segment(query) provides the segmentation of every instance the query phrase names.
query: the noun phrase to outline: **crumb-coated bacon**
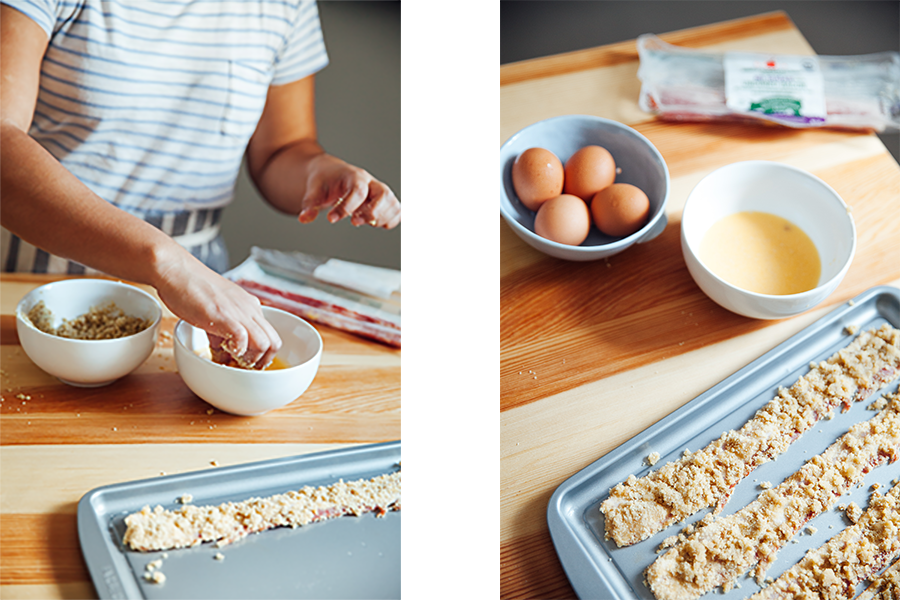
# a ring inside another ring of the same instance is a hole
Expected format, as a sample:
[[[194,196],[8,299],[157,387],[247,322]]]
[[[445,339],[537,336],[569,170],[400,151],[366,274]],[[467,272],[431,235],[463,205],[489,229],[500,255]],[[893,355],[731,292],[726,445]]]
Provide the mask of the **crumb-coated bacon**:
[[[371,479],[348,482],[340,481],[334,484],[315,488],[307,486],[298,491],[293,491],[264,498],[253,498],[240,502],[209,506],[186,505],[175,510],[166,510],[159,506],[152,510],[149,505],[125,518],[126,528],[124,543],[133,549],[142,551],[163,550],[193,546],[214,540],[223,546],[249,534],[281,526],[297,527],[314,522],[346,515],[358,515],[375,511],[377,516],[383,516],[388,509],[399,510],[401,494],[401,473],[398,471]]]
[[[848,600],[854,596],[856,586],[874,575],[900,553],[900,486],[896,486],[884,496],[875,491],[867,508],[855,525],[849,527],[817,549],[810,550],[800,561],[766,588],[752,596],[749,600]],[[883,600],[896,599],[900,580],[900,570],[896,563],[873,582],[857,600]]]
[[[891,399],[887,407],[870,420],[855,425],[821,454],[812,458],[779,486],[763,491],[758,498],[736,513],[715,520],[695,532],[657,559],[646,571],[646,581],[658,600],[693,600],[721,585],[728,591],[737,578],[756,565],[755,576],[760,581],[780,550],[811,519],[832,507],[841,496],[873,469],[900,457],[900,394]]]
[[[900,560],[892,565],[882,573],[873,579],[871,583],[864,592],[857,597],[857,600],[900,600]]]
[[[717,514],[724,506],[737,484],[758,466],[775,458],[818,421],[840,406],[845,409],[854,403],[866,399],[900,374],[900,331],[885,323],[881,328],[862,333],[850,344],[825,361],[811,367],[810,371],[788,389],[780,388],[776,397],[763,407],[738,431],[730,430],[702,449],[671,462],[641,478],[633,475],[610,490],[610,496],[601,505],[600,510],[605,516],[606,537],[614,540],[619,547],[636,543],[689,516],[706,507],[714,506]]]

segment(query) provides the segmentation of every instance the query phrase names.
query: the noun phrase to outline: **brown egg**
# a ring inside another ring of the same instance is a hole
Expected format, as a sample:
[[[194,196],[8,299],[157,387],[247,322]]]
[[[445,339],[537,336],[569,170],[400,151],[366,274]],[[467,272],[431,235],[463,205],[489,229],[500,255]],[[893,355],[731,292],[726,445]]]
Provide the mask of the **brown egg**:
[[[561,194],[563,187],[564,170],[561,162],[555,154],[543,148],[531,148],[522,152],[515,160],[512,167],[512,180],[515,191],[520,201],[531,210],[537,210],[544,202]]]
[[[590,212],[585,202],[576,196],[564,194],[549,200],[542,204],[537,213],[535,220],[535,232],[542,237],[563,244],[578,246],[587,238],[591,224]]]
[[[594,197],[591,204],[591,211],[595,225],[604,233],[611,236],[622,237],[629,235],[640,229],[647,221],[649,213],[649,200],[644,192],[631,184],[619,183],[612,185],[597,193]]]
[[[564,193],[576,195],[589,203],[597,192],[613,184],[616,173],[615,161],[609,151],[599,146],[594,145],[583,147],[570,157],[565,166],[564,172],[565,178]]]

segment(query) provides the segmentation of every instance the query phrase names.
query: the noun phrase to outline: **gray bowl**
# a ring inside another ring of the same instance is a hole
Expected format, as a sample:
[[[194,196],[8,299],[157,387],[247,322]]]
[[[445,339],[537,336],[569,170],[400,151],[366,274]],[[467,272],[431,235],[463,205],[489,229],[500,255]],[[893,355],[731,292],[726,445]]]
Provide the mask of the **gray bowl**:
[[[650,141],[632,128],[611,120],[587,115],[567,115],[548,119],[529,126],[516,133],[502,145],[500,153],[501,181],[501,215],[517,235],[532,247],[551,256],[574,261],[596,260],[614,255],[634,244],[648,241],[656,237],[665,229],[667,222],[665,211],[669,190],[669,173],[664,159]],[[621,173],[617,174],[615,182],[633,184],[647,194],[650,204],[650,216],[646,225],[633,234],[625,237],[608,236],[592,226],[587,239],[579,246],[564,245],[544,238],[534,233],[535,212],[530,210],[519,201],[512,185],[511,173],[513,161],[523,151],[532,147],[542,147],[556,154],[564,164],[578,149],[589,145],[599,145],[610,151]]]

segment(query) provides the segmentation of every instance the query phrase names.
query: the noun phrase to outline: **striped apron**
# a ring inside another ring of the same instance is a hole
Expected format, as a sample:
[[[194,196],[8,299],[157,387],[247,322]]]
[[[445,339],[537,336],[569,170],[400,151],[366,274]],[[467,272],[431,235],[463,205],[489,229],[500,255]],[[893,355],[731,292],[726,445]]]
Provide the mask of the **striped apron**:
[[[220,233],[220,224],[223,207],[212,209],[205,209],[147,216],[145,220],[171,236],[177,242],[202,262],[215,271],[221,273],[230,268],[227,249]],[[85,275],[99,274],[100,272],[73,261],[58,257],[32,245],[11,233],[4,228],[0,228],[0,269],[4,272],[16,272]]]

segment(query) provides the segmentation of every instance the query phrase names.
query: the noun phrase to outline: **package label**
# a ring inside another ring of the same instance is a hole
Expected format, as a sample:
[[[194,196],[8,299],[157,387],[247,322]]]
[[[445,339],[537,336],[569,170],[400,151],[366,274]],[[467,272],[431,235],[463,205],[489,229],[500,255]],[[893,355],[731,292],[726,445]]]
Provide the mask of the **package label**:
[[[788,124],[819,124],[825,122],[826,112],[823,78],[817,58],[813,56],[786,56],[731,52],[724,55],[725,92],[727,108],[740,113],[750,113]]]

